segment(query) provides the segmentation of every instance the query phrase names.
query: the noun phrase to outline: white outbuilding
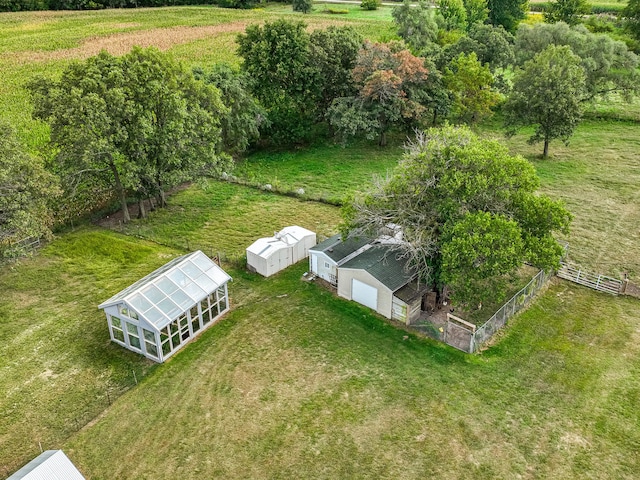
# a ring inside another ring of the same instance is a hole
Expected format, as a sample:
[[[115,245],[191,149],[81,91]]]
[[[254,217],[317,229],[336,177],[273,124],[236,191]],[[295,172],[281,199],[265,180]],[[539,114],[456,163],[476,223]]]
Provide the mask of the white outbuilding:
[[[112,297],[98,306],[106,313],[111,340],[124,347],[158,362],[163,362],[194,338],[215,323],[229,308],[227,283],[232,278],[201,251],[195,252],[176,258]]]
[[[316,244],[316,233],[299,226],[287,226],[279,232],[275,233],[273,237],[261,238],[257,240],[246,249],[247,261],[247,265],[249,269],[262,275],[268,277],[293,264],[305,258],[309,255],[309,249]]]
[[[7,480],[85,480],[85,478],[77,469],[62,450],[47,450],[27,464],[8,478]]]

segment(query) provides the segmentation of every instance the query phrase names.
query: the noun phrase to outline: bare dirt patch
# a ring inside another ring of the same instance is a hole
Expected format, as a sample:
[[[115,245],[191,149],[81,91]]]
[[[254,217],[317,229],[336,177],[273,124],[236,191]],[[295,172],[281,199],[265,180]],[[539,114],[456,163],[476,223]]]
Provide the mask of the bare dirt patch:
[[[54,60],[77,59],[84,59],[96,55],[103,50],[115,55],[121,55],[130,51],[133,46],[149,47],[154,46],[162,50],[167,50],[176,45],[183,44],[209,37],[227,33],[243,32],[249,22],[243,21],[216,25],[193,27],[184,26],[120,33],[108,36],[94,37],[87,39],[81,46],[73,48],[47,52],[20,52],[9,56],[20,62],[42,62]]]

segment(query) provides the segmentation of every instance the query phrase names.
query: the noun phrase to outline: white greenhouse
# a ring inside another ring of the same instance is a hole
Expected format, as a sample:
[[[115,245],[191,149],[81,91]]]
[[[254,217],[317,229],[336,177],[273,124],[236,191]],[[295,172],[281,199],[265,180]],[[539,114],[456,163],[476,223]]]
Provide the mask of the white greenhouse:
[[[158,362],[163,362],[196,336],[209,327],[222,315],[229,310],[227,282],[232,278],[201,251],[196,252],[176,258],[101,304],[99,308],[104,310],[107,318],[111,339],[118,344]]]
[[[271,237],[258,239],[246,249],[248,268],[266,277],[268,277],[289,266],[307,257],[309,253],[309,249],[316,244],[316,233],[298,226],[289,226],[276,233]]]

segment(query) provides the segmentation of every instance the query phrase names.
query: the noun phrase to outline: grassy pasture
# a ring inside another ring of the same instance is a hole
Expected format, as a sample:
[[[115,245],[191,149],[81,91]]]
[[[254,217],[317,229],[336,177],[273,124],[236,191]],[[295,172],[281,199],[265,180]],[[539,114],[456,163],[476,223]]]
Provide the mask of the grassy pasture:
[[[601,273],[618,275],[627,270],[635,279],[640,278],[640,238],[637,227],[640,223],[640,159],[637,154],[640,149],[640,140],[637,135],[638,123],[634,121],[587,120],[580,124],[568,147],[557,141],[551,144],[551,159],[540,160],[541,145],[529,145],[526,141],[530,134],[525,132],[507,140],[500,130],[499,118],[480,127],[481,133],[497,138],[508,146],[514,154],[521,154],[534,163],[541,180],[541,190],[554,198],[563,200],[574,216],[571,235],[566,239],[570,244],[570,256],[574,260]],[[399,146],[381,149],[372,144],[356,143],[345,148],[335,145],[320,145],[294,152],[259,152],[251,155],[237,168],[237,174],[251,181],[276,184],[290,190],[302,187],[309,195],[339,199],[356,189],[365,188],[374,174],[385,175],[401,157],[403,151]]]
[[[187,248],[187,240],[191,248],[203,248],[207,254],[221,252],[230,255],[244,255],[245,248],[258,238],[270,235],[288,225],[296,224],[315,232],[323,238],[335,234],[340,218],[338,208],[314,202],[306,202],[273,194],[263,193],[255,189],[222,182],[211,181],[202,188],[196,186],[179,192],[172,196],[169,207],[152,213],[148,220],[135,220],[124,226],[115,227],[126,233],[140,236],[166,245]]]
[[[514,322],[499,344],[480,357],[467,355],[395,329],[357,305],[340,300],[318,286],[300,281],[304,263],[267,280],[236,271],[232,288],[235,310],[188,349],[146,377],[140,386],[124,394],[97,422],[73,437],[63,448],[89,478],[195,478],[432,478],[457,479],[532,478],[634,478],[640,466],[638,429],[640,397],[638,342],[640,311],[634,301],[615,299],[564,283],[555,282],[544,297]]]
[[[152,226],[147,221],[141,234],[148,234],[155,224],[155,240],[183,248],[176,250],[106,230],[86,227],[76,232],[65,233],[34,257],[0,268],[0,391],[8,393],[0,398],[0,476],[9,473],[37,453],[39,440],[45,449],[58,446],[74,432],[105,409],[110,401],[134,384],[133,369],[140,380],[154,364],[110,343],[104,315],[96,307],[112,295],[163,264],[186,248],[184,240],[188,238],[192,247],[199,244],[213,247],[226,253],[239,254],[257,237],[267,235],[294,221],[327,234],[334,232],[338,216],[335,207],[266,194],[247,188],[221,183],[203,190],[196,187],[179,193],[171,198],[171,208],[154,214]],[[138,233],[135,221],[129,233]]]
[[[0,477],[4,477],[39,452],[38,441],[46,448],[58,446],[71,434],[106,408],[110,398],[115,398],[134,383],[132,369],[141,379],[151,367],[151,363],[136,355],[111,345],[103,314],[97,310],[97,305],[124,287],[163,264],[176,255],[176,251],[106,231],[85,228],[65,235],[47,246],[35,257],[1,267],[0,272],[0,421]]]

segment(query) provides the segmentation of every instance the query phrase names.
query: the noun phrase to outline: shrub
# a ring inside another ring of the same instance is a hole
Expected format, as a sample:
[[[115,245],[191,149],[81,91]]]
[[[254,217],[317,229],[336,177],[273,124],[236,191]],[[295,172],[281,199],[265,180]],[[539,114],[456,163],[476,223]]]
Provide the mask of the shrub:
[[[292,3],[293,10],[299,12],[305,13],[310,13],[312,9],[312,0],[293,0]]]
[[[336,14],[348,14],[350,10],[342,9],[327,8],[329,9],[325,9],[323,13]]]
[[[381,3],[381,0],[362,0],[361,4],[361,8],[367,10],[377,10]]]

